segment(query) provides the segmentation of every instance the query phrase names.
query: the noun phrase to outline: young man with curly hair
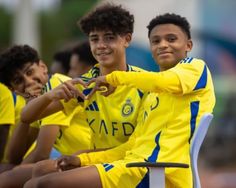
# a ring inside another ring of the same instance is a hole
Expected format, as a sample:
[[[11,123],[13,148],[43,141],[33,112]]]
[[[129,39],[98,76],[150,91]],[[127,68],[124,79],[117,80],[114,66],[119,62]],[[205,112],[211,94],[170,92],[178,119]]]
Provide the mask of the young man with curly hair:
[[[90,130],[81,109],[77,108],[69,117],[61,111],[41,119],[38,123],[34,123],[30,127],[28,123],[19,122],[9,142],[8,148],[9,163],[16,165],[20,163],[22,164],[10,171],[8,171],[0,175],[0,187],[3,187],[2,183],[7,182],[11,184],[15,184],[22,179],[24,179],[31,175],[32,164],[22,165],[28,163],[34,163],[43,160],[48,159],[51,151],[53,147],[63,154],[72,154],[78,150],[90,149]],[[63,82],[70,79],[70,78],[61,74],[48,75],[48,70],[46,65],[39,58],[37,51],[28,45],[15,45],[3,51],[0,55],[0,81],[10,88],[13,91],[25,97],[26,100],[30,100],[33,98],[37,97],[59,85]],[[37,138],[36,146],[34,148],[22,161],[22,159],[29,147]],[[73,113],[79,113],[80,118],[76,119],[73,118]],[[13,182],[12,178],[11,174],[16,175]],[[37,125],[37,131],[36,133],[34,125]]]
[[[126,163],[137,161],[164,162],[178,162],[185,163],[190,165],[190,154],[189,154],[191,138],[199,122],[201,116],[205,113],[212,113],[215,103],[215,97],[211,74],[205,62],[199,59],[187,57],[187,53],[192,49],[192,43],[189,23],[185,18],[175,14],[165,14],[156,17],[149,22],[148,29],[148,34],[151,50],[154,58],[160,67],[160,73],[148,72],[127,72],[115,71],[110,74],[98,77],[90,82],[96,82],[95,90],[102,86],[109,86],[118,87],[126,85],[142,89],[150,92],[143,105],[143,110],[140,114],[141,118],[137,127],[127,143],[116,148],[102,152],[83,154],[77,156],[65,157],[58,160],[58,167],[62,172],[55,173],[36,178],[31,180],[25,184],[24,188],[36,188],[41,187],[60,188],[64,187],[71,188],[75,187],[80,188],[87,188],[91,187],[98,188],[107,188],[120,187],[125,188],[148,187],[148,172],[146,168],[127,168]],[[166,182],[166,187],[189,188],[193,186],[192,179],[191,168],[183,169],[174,168],[165,170]],[[67,170],[73,166],[83,166],[84,167]],[[69,88],[74,92],[72,87]]]
[[[88,124],[92,131],[91,140],[93,149],[100,150],[115,147],[126,142],[134,130],[137,123],[137,118],[140,106],[145,96],[141,90],[125,86],[121,86],[111,95],[107,98],[97,93],[87,100],[81,102],[81,98],[77,98],[65,103],[64,101],[51,101],[47,100],[48,95],[44,95],[29,102],[23,112],[22,117],[23,122],[30,123],[42,117],[51,113],[51,108],[54,111],[63,110],[69,115],[72,111],[79,106],[83,106],[87,119]],[[88,35],[92,53],[94,57],[98,62],[89,72],[81,76],[80,83],[85,82],[100,75],[105,75],[110,73],[115,70],[126,71],[142,71],[141,69],[126,64],[126,48],[128,47],[132,37],[134,20],[133,16],[126,10],[119,6],[107,4],[96,9],[84,17],[80,21],[80,26],[83,32]],[[45,173],[53,164],[53,170],[55,170],[55,162],[46,161],[36,164],[42,169],[41,173]],[[51,91],[49,95],[63,91],[68,92],[64,90],[66,83]],[[78,86],[79,90],[83,92],[82,97],[90,92],[93,88],[85,88],[79,85]],[[49,107],[49,113],[44,109],[40,109],[46,102]],[[39,105],[34,103],[40,100]],[[75,94],[74,93],[70,97],[74,98]]]
[[[78,99],[73,99],[68,102],[64,102],[64,100],[56,100],[51,101],[49,97],[54,94],[58,93],[58,99],[61,97],[60,93],[68,94],[68,98],[66,99],[74,98],[75,93],[69,94],[70,90],[63,90],[72,82],[76,82],[84,83],[101,75],[106,75],[116,70],[122,71],[133,72],[142,71],[142,69],[126,64],[126,49],[129,45],[132,36],[134,19],[132,15],[126,10],[119,6],[108,4],[99,7],[85,16],[80,21],[80,27],[83,32],[88,35],[92,54],[98,62],[89,72],[83,75],[79,79],[70,81],[65,83],[44,95],[29,102],[22,112],[22,120],[25,122],[31,122],[37,119],[41,116],[42,111],[44,115],[53,108],[55,110],[64,110],[68,115],[80,104]],[[137,117],[144,95],[143,91],[134,88],[123,86],[116,89],[114,93],[108,97],[104,97],[99,93],[97,93],[83,103],[88,123],[92,130],[92,139],[94,149],[101,148],[109,148],[117,146],[127,141],[134,130],[137,122]],[[86,98],[85,95],[89,94],[93,87],[85,88],[78,84],[76,86],[80,92],[81,90],[80,96]],[[31,115],[27,114],[31,111]]]

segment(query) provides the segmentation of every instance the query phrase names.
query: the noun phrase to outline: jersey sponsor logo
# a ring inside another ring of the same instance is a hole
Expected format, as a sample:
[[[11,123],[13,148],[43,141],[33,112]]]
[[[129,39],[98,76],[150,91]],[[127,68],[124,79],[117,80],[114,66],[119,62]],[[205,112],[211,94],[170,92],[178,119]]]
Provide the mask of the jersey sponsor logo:
[[[122,133],[124,136],[130,136],[133,132],[135,128],[135,127],[132,123],[128,122],[117,122],[113,121],[111,122],[107,122],[104,120],[103,119],[98,122],[94,119],[88,120],[87,118],[87,121],[91,129],[95,134],[98,133],[98,134],[105,133],[106,135],[110,135],[115,136],[118,134]],[[98,127],[95,126],[99,125],[98,126]]]
[[[180,63],[180,64],[183,63],[191,63],[193,59],[192,57],[188,57],[186,58],[181,60]]]
[[[125,117],[130,115],[130,113],[131,115],[134,110],[134,106],[131,102],[131,99],[127,99],[125,103],[122,108],[122,116],[124,116]]]

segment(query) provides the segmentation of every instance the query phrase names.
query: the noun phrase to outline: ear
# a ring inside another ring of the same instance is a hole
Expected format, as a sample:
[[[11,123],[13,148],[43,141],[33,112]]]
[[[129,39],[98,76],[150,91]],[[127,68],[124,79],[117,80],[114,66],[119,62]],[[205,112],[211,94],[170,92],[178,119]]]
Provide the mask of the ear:
[[[45,63],[41,60],[39,62],[39,66],[43,69],[44,73],[44,74],[48,74],[48,69]]]
[[[125,47],[127,48],[129,45],[132,39],[132,35],[133,34],[129,33],[125,35]]]
[[[193,44],[192,40],[190,39],[188,39],[186,48],[186,52],[190,52],[192,50]]]

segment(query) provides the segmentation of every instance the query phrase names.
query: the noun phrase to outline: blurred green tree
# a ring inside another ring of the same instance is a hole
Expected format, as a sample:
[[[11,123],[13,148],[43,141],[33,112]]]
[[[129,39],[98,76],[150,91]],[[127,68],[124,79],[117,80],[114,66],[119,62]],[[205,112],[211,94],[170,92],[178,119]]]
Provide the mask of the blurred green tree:
[[[40,35],[41,41],[41,55],[46,63],[49,64],[51,63],[54,52],[61,48],[65,45],[70,42],[74,42],[78,40],[84,36],[79,29],[77,25],[77,21],[88,11],[99,1],[97,0],[61,0],[61,6],[54,10],[45,10],[40,13],[40,29],[41,37]]]
[[[1,50],[9,46],[11,39],[11,32],[10,32],[12,28],[12,16],[10,12],[5,9],[5,8],[0,6],[0,50]]]

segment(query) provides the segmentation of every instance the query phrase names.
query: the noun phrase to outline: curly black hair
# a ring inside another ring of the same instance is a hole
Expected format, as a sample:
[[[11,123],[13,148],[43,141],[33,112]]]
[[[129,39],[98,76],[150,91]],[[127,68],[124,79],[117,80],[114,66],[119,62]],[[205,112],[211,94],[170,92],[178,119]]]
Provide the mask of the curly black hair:
[[[89,41],[87,40],[82,40],[84,41],[80,41],[72,50],[72,54],[74,54],[78,55],[79,58],[81,62],[82,62],[88,65],[95,65],[97,62],[95,58],[93,56],[91,52],[90,45],[89,46]]]
[[[10,87],[11,87],[10,83],[12,79],[14,74],[19,70],[21,70],[24,66],[26,64],[30,62],[31,63],[39,63],[39,57],[37,51],[28,45],[15,45],[3,51],[0,55],[0,82]]]
[[[153,28],[158,25],[165,24],[173,24],[179,26],[186,34],[189,40],[190,38],[191,40],[190,25],[186,18],[176,14],[172,13],[165,13],[167,14],[159,15],[157,16],[150,21],[148,27],[147,25],[148,31],[148,37],[150,37],[150,34]]]
[[[102,31],[107,30],[111,31],[115,34],[121,35],[129,33],[133,34],[134,17],[130,12],[126,10],[120,5],[116,5],[109,3],[107,3],[102,6],[98,7],[93,11],[89,13],[82,18],[80,20],[78,24],[79,24],[81,30],[87,35],[92,31],[99,30],[97,31]]]

